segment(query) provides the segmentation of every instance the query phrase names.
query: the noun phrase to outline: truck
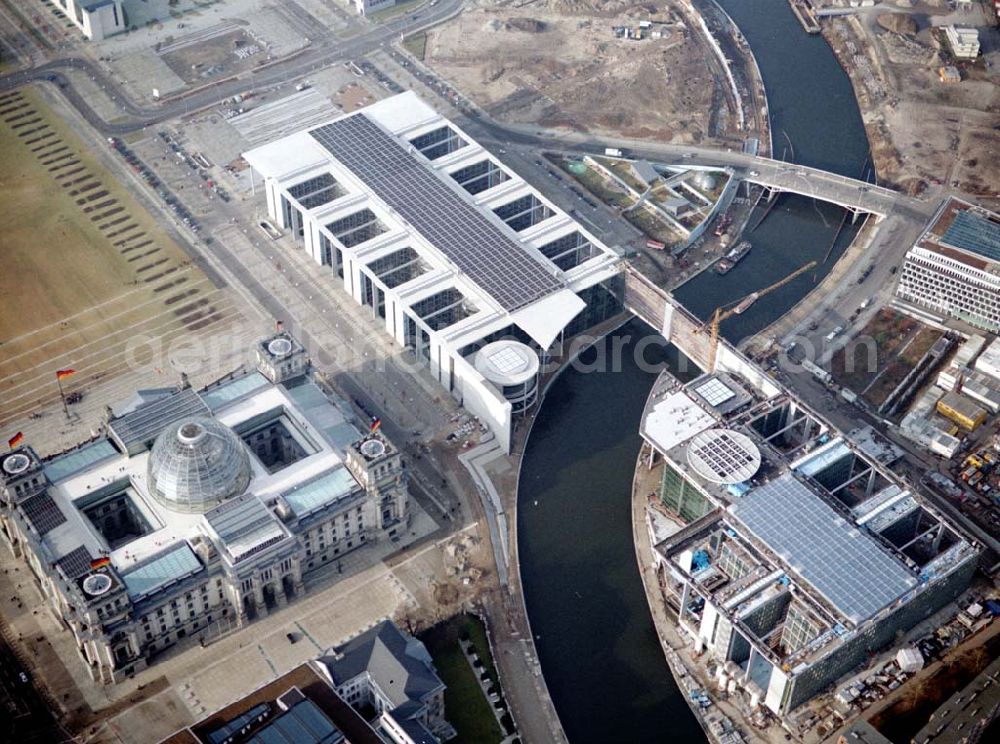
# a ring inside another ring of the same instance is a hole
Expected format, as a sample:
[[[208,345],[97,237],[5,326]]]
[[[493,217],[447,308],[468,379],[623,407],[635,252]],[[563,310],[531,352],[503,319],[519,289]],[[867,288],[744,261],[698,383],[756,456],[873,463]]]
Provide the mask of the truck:
[[[618,148],[605,147],[604,153],[606,156],[619,158],[623,156],[623,151]]]

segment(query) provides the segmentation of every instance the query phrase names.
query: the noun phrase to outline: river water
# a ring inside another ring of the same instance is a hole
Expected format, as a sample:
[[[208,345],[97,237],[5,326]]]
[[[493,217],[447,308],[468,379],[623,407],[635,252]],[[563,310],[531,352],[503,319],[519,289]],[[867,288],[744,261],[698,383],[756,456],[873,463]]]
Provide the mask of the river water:
[[[630,519],[630,485],[640,442],[637,432],[642,407],[655,376],[654,361],[676,368],[676,350],[647,349],[646,364],[639,365],[631,352],[636,339],[650,332],[640,321],[632,321],[605,341],[605,350],[621,344],[620,365],[593,365],[599,353],[590,349],[580,360],[601,370],[569,369],[552,385],[531,431],[521,471],[517,525],[520,562],[526,604],[546,682],[570,742],[702,742],[705,737],[673,681],[656,636],[636,566]],[[794,161],[856,177],[863,175],[869,147],[849,81],[824,40],[806,35],[784,0],[722,0],[721,4],[740,27],[757,57],[767,89],[776,151]],[[725,279],[707,271],[675,293],[684,304],[703,317],[720,305],[776,281],[810,259],[822,261],[840,224],[843,211],[803,197],[783,197],[757,230],[748,236],[755,248]],[[853,236],[854,229],[844,229],[827,263],[765,298],[723,327],[731,340],[753,333],[786,312],[827,272]]]

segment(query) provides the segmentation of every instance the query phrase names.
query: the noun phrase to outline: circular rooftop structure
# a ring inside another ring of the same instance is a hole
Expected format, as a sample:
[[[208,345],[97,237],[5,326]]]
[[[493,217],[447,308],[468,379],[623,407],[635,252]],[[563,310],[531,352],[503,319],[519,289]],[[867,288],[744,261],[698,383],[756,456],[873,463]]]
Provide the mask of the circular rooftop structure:
[[[111,578],[105,574],[101,573],[87,576],[82,583],[82,590],[89,596],[93,597],[102,595],[108,592],[111,588],[113,583]]]
[[[711,482],[726,485],[744,482],[756,474],[761,465],[760,451],[750,438],[741,433],[730,430],[717,428],[704,431],[696,435],[689,443],[687,457],[689,464],[700,477]]]
[[[238,435],[222,423],[208,417],[192,417],[172,424],[160,433],[153,445],[147,467],[148,484],[151,495],[165,507],[174,511],[189,513],[202,513],[233,497],[242,494],[249,485],[251,474],[249,457]]]
[[[540,365],[538,355],[528,345],[512,340],[503,340],[487,344],[475,354],[474,367],[489,381],[501,387],[520,385],[531,380],[537,375]]]
[[[288,338],[278,337],[271,340],[267,346],[268,351],[272,356],[280,358],[288,356],[293,350],[293,344]]]
[[[361,444],[360,449],[361,453],[368,459],[373,459],[381,456],[385,454],[386,450],[385,444],[381,441],[376,439],[369,439]]]
[[[30,457],[23,453],[13,453],[3,460],[3,471],[9,475],[17,475],[26,471],[31,463]]]

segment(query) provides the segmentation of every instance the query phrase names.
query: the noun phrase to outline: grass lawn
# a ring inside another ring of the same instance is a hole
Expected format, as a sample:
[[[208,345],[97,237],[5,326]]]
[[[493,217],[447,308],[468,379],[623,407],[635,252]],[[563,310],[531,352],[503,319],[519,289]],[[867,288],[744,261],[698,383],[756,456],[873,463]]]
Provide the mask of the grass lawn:
[[[623,208],[630,206],[635,201],[631,196],[609,181],[596,170],[588,165],[580,174],[570,170],[569,165],[573,161],[559,158],[552,161],[562,170],[578,181],[591,193],[606,204],[614,207]]]
[[[459,615],[424,632],[420,637],[430,652],[439,675],[447,686],[444,699],[447,718],[459,733],[452,741],[456,744],[486,744],[503,741],[504,735],[492,711],[492,707],[479,686],[476,675],[461,649],[459,639],[465,637],[471,640],[487,672],[496,686],[498,677],[490,652],[484,627],[478,619],[469,615]]]
[[[411,36],[406,37],[403,43],[404,48],[420,61],[424,61],[425,57],[427,42],[427,34],[422,32]]]
[[[849,343],[834,354],[831,360],[831,373],[838,383],[859,394],[863,392],[881,370],[885,370],[873,388],[876,399],[885,397],[899,380],[893,383],[894,371],[884,369],[895,360],[898,348],[918,330],[919,324],[916,320],[888,308],[882,308],[868,323],[858,335],[857,339],[872,338],[875,344],[877,369],[868,369],[868,347],[862,343]],[[890,385],[889,390],[882,393],[879,389],[885,385]],[[848,365],[847,353],[853,354],[853,359]]]
[[[77,368],[76,384],[113,373],[124,367],[124,350],[131,339],[141,334],[155,339],[183,333],[194,311],[192,305],[214,289],[203,274],[189,266],[187,255],[103,165],[66,122],[62,121],[33,90],[18,90],[0,99],[0,219],[4,225],[3,255],[4,271],[0,273],[0,379],[4,384],[0,406],[6,415],[22,414],[56,389],[48,376],[57,366]],[[198,312],[207,313],[213,308],[206,299]]]
[[[942,332],[930,327],[924,327],[919,330],[915,338],[900,352],[899,357],[911,367],[916,366],[924,356],[942,336]]]
[[[617,175],[623,181],[641,195],[647,188],[646,184],[633,175],[630,164],[624,161],[595,158]]]
[[[672,246],[684,240],[671,226],[643,206],[625,213],[624,217],[648,237]]]
[[[422,0],[403,0],[395,5],[386,9],[378,11],[367,16],[368,19],[374,22],[381,23],[413,10],[422,4]]]

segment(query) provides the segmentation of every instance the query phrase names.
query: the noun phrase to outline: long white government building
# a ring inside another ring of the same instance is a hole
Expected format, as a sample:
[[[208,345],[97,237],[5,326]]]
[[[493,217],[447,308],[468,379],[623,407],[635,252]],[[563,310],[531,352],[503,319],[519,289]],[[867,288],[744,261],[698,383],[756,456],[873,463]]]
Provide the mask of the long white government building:
[[[394,339],[426,361],[432,374],[456,399],[491,428],[508,452],[515,415],[533,405],[539,367],[557,343],[621,311],[623,285],[619,256],[452,123],[411,93],[405,92],[319,126],[293,134],[245,153],[244,158],[264,180],[268,213],[315,261],[342,276],[344,288],[358,303],[367,306]]]
[[[227,378],[197,392],[188,386],[141,391],[117,410],[109,409],[103,435],[68,451],[43,460],[27,445],[0,456],[0,537],[30,567],[55,613],[74,636],[81,657],[95,681],[118,682],[149,665],[158,655],[183,639],[212,635],[245,625],[307,590],[309,573],[336,565],[342,556],[370,542],[404,534],[410,518],[406,473],[400,452],[381,433],[355,421],[347,404],[324,393],[312,378],[305,350],[289,335],[281,333],[256,345],[257,368]]]

